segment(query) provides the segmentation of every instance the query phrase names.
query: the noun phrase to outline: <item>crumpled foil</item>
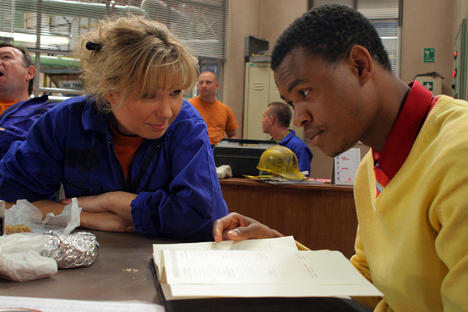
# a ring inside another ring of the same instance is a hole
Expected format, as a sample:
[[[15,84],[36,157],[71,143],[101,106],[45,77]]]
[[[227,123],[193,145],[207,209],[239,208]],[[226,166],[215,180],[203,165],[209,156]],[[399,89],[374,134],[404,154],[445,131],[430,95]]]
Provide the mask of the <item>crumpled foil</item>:
[[[67,235],[63,234],[58,231],[50,230],[43,233],[51,237],[47,244],[42,248],[41,255],[45,257],[53,258],[57,263],[59,269],[83,267],[90,266],[98,256],[99,243],[98,243],[94,234],[87,232],[79,232]]]

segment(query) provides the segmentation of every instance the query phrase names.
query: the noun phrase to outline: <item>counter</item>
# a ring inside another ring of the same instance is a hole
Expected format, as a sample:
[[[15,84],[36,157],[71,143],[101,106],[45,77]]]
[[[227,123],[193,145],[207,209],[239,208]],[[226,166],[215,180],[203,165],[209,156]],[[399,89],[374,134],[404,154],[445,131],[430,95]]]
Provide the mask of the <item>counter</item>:
[[[276,185],[240,178],[220,179],[223,195],[230,212],[237,212],[253,218],[286,235],[293,235],[297,241],[314,250],[327,249],[340,251],[348,258],[354,254],[354,244],[357,227],[357,221],[352,186],[340,186],[328,184],[318,185],[306,185],[298,184]]]

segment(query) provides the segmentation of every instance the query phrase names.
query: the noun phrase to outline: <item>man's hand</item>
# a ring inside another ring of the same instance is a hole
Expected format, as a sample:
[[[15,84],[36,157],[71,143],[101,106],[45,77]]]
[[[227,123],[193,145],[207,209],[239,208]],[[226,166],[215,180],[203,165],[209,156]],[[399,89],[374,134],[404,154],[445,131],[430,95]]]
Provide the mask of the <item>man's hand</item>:
[[[223,240],[234,240],[239,241],[249,239],[255,239],[279,237],[283,236],[278,231],[271,229],[267,226],[253,219],[237,213],[230,213],[230,214],[214,222],[213,229],[213,236],[216,242],[219,242]]]

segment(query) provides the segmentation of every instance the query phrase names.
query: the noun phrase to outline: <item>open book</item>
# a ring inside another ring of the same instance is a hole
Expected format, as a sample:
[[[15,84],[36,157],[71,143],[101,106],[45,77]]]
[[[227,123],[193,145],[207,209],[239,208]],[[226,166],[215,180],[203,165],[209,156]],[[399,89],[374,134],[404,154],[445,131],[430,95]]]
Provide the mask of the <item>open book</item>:
[[[287,297],[329,297],[352,296],[383,296],[380,292],[356,270],[345,256],[337,251],[298,251],[293,237],[269,239],[249,240],[240,242],[224,241],[218,244],[214,242],[181,244],[157,244],[153,245],[154,252],[153,257],[157,275],[165,300],[191,299],[198,298],[225,298],[229,297],[246,298]]]

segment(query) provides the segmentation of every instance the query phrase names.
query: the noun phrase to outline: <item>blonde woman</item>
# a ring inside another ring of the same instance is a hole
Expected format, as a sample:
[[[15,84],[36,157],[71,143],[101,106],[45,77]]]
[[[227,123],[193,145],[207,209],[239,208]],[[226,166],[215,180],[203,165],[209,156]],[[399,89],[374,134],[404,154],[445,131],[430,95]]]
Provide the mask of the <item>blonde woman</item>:
[[[182,96],[184,91],[193,88],[197,75],[196,58],[162,24],[139,17],[129,17],[100,23],[97,30],[84,36],[79,52],[88,95],[66,100],[40,118],[31,130],[25,142],[15,143],[0,164],[0,198],[11,203],[19,199],[26,199],[34,203],[45,214],[51,212],[58,214],[75,196],[83,210],[81,217],[81,227],[112,231],[137,231],[148,237],[167,237],[200,240],[212,239],[211,232],[214,220],[227,214],[227,206],[223,199],[205,124],[198,112]],[[59,187],[62,182],[66,198],[59,202],[49,200]]]

